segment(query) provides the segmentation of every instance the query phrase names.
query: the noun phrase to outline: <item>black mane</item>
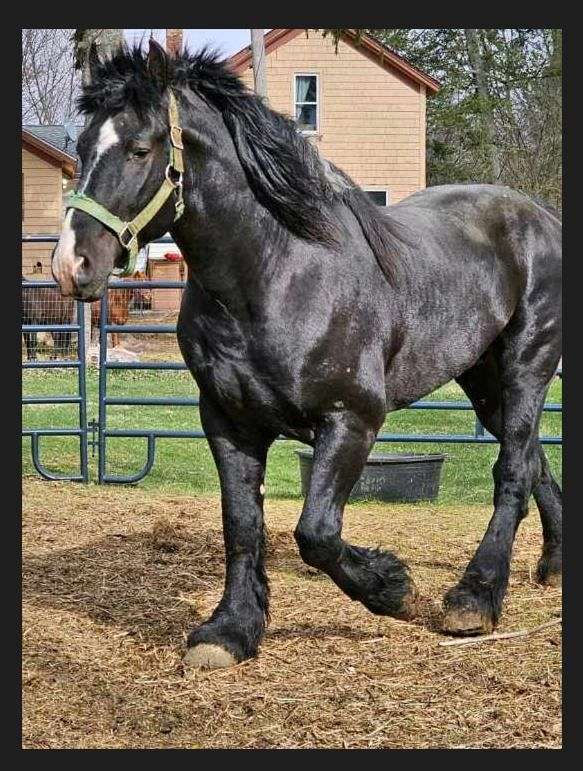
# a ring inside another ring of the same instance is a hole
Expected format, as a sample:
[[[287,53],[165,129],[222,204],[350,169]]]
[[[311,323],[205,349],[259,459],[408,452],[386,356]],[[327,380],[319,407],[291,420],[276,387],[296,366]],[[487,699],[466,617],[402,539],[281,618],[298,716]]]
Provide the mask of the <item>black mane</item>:
[[[123,50],[100,64],[77,102],[82,113],[115,112],[130,106],[141,116],[160,111],[165,87],[188,88],[219,110],[232,137],[241,163],[255,196],[285,228],[300,238],[333,246],[342,242],[340,221],[334,210],[338,204],[345,204],[357,218],[366,239],[386,277],[393,282],[396,270],[395,255],[406,244],[406,236],[397,222],[378,208],[350,177],[322,158],[312,144],[299,133],[295,123],[289,118],[268,108],[261,98],[252,93],[215,52],[205,49],[195,54],[185,51],[175,58],[167,58],[166,83],[158,82],[149,71],[147,55],[138,47]]]

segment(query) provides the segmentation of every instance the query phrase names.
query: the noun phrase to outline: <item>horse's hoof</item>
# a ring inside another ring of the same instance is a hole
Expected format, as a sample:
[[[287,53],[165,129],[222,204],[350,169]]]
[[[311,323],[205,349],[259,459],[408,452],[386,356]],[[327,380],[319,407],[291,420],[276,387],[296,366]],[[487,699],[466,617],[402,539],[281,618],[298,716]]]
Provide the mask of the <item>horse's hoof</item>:
[[[494,624],[492,618],[487,614],[483,612],[474,610],[461,610],[453,608],[445,611],[442,627],[444,632],[451,635],[470,636],[488,634],[492,632],[494,628]]]
[[[537,581],[539,584],[551,587],[561,587],[562,583],[562,570],[561,557],[560,556],[553,558],[542,556],[537,567]]]
[[[233,655],[228,651],[220,646],[215,644],[201,643],[188,649],[183,659],[184,676],[189,676],[199,669],[216,669],[228,667],[236,665],[237,661]]]
[[[551,573],[546,576],[544,582],[543,582],[546,586],[560,588],[562,585],[562,575],[561,571],[556,573]]]
[[[556,572],[549,572],[542,574],[540,571],[537,577],[538,583],[545,586],[559,588],[562,586],[562,571]]]
[[[401,607],[394,614],[395,618],[408,621],[414,619],[418,612],[418,608],[419,592],[414,582],[410,578],[408,591],[402,599]]]
[[[353,600],[360,601],[368,610],[377,615],[384,615],[403,620],[410,620],[416,615],[417,607],[418,591],[410,575],[407,565],[392,552],[346,545],[336,577],[331,573],[335,581]]]
[[[495,591],[493,581],[488,583],[478,573],[465,575],[461,582],[446,592],[443,601],[444,614],[442,628],[445,633],[464,636],[482,635],[491,633],[497,624],[502,608],[503,593],[500,581]]]

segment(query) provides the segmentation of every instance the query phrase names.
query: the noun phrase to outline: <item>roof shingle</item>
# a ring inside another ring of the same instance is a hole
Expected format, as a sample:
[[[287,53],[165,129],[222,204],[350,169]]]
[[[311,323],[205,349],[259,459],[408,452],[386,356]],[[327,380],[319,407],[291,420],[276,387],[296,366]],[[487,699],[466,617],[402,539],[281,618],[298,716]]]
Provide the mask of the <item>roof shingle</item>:
[[[72,140],[67,134],[63,125],[40,125],[26,124],[21,127],[31,134],[53,146],[62,152],[66,153],[72,157],[77,158],[76,145],[76,141]],[[83,129],[81,125],[76,127],[77,137]]]

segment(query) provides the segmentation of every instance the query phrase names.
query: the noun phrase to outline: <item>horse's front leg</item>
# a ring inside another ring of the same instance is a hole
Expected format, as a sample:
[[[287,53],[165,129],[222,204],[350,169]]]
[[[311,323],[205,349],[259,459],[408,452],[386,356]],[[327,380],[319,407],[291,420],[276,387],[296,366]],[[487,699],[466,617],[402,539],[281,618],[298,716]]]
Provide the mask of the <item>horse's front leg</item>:
[[[273,439],[258,436],[249,429],[234,426],[220,410],[201,397],[200,410],[202,424],[208,439],[218,470],[221,486],[223,525],[226,559],[226,578],[223,596],[209,620],[190,633],[184,664],[186,671],[196,667],[215,668],[229,666],[256,655],[265,629],[268,612],[268,584],[264,567],[263,488],[267,450]]]
[[[377,431],[352,412],[330,414],[316,438],[312,473],[309,490],[295,534],[302,558],[306,563],[327,573],[333,580],[351,599],[360,601],[373,613],[407,619],[414,616],[417,592],[406,564],[391,552],[351,545],[341,538],[343,511],[350,492],[360,475],[376,436]]]

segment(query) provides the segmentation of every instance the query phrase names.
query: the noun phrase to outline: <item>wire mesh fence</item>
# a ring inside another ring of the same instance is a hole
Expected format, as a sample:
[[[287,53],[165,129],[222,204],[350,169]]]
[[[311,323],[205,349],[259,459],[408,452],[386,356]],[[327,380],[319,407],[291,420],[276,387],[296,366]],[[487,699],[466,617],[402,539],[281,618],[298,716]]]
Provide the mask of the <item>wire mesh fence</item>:
[[[74,359],[77,355],[77,339],[71,327],[76,324],[77,319],[76,304],[72,299],[63,297],[56,286],[46,286],[46,282],[35,282],[23,278],[22,305],[22,360],[32,361],[46,359]]]
[[[145,275],[139,273],[129,278],[120,280],[128,286],[121,287],[115,286],[108,290],[108,316],[105,323],[116,327],[116,331],[107,332],[108,359],[114,361],[158,361],[181,362],[182,359],[175,335],[161,334],[157,331],[147,332],[141,330],[147,326],[176,326],[183,288],[178,286],[167,288],[157,286],[157,282],[149,281]],[[95,360],[100,334],[101,306],[100,301],[92,303],[91,312],[92,327],[91,336],[91,359]]]

